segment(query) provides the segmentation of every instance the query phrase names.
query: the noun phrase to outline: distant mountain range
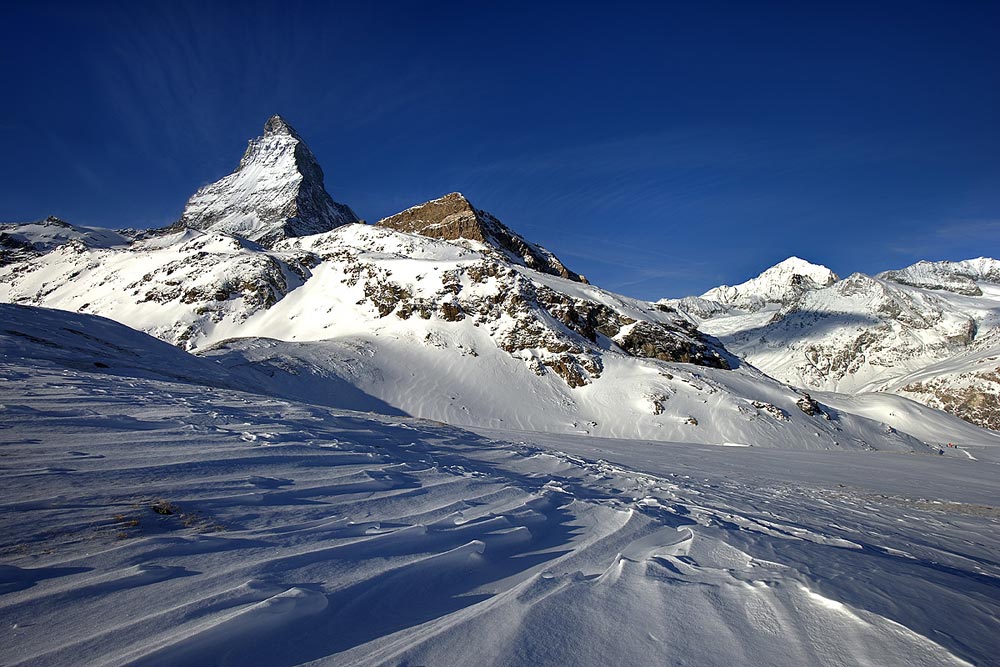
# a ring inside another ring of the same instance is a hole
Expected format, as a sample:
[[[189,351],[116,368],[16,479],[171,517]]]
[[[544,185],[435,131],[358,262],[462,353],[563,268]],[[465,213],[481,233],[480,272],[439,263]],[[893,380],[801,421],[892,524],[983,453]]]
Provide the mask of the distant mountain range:
[[[774,377],[807,389],[849,393],[892,392],[952,413],[981,426],[1000,431],[1000,260],[985,258],[956,262],[921,262],[901,270],[883,272],[873,277],[858,272],[841,280],[829,269],[792,257],[740,285],[715,288],[701,296],[659,302],[690,315],[701,330],[718,337],[727,348]]]
[[[996,428],[997,355],[1000,290],[996,260],[917,266],[872,278],[858,273],[842,281],[827,269],[792,258],[742,285],[717,288],[698,298],[649,303],[610,293],[590,284],[550,252],[524,238],[456,192],[368,225],[327,193],[319,164],[295,129],[276,115],[250,145],[235,172],[193,194],[178,222],[162,230],[117,232],[74,226],[56,219],[0,226],[0,301],[105,316],[197,354],[244,383],[266,385],[273,394],[357,409],[391,409],[450,423],[664,440],[804,448],[922,449],[924,445],[896,428],[836,408],[785,383],[818,390],[895,392],[953,412],[980,425]],[[895,397],[885,396],[881,416],[892,414]]]

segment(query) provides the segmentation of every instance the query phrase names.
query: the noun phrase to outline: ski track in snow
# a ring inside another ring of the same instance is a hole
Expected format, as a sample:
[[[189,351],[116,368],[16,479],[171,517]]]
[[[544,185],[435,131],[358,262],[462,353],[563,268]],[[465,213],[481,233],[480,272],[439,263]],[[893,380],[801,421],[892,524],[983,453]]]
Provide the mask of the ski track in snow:
[[[782,451],[462,429],[423,420],[350,412],[219,389],[0,361],[0,527],[0,664],[13,665],[575,664],[988,665],[1000,654],[1000,530],[996,464],[941,457],[879,453]]]

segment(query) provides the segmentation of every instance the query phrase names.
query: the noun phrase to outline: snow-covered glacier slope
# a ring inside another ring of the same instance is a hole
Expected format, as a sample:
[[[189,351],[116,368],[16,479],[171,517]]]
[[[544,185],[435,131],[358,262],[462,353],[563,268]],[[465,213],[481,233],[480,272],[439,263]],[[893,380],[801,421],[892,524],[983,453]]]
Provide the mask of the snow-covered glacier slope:
[[[190,230],[146,238],[127,247],[99,248],[65,245],[29,262],[4,267],[0,294],[6,300],[102,314],[189,349],[198,349],[245,375],[247,382],[263,382],[282,395],[335,404],[338,397],[354,393],[358,400],[338,405],[361,408],[369,401],[417,416],[458,424],[711,443],[733,442],[758,446],[808,448],[923,447],[896,433],[885,439],[885,427],[834,409],[808,416],[797,405],[802,396],[734,358],[675,311],[619,296],[573,279],[536,271],[510,260],[509,251],[472,239],[437,239],[378,226],[352,224],[321,234],[284,240],[269,249],[228,234]]]
[[[997,344],[1000,316],[1000,261],[984,258],[962,262],[922,262],[902,270],[882,273],[875,277],[857,274],[824,285],[814,279],[829,270],[792,259],[735,288],[718,288],[700,297],[662,302],[688,313],[702,330],[718,336],[728,348],[774,377],[808,389],[848,392],[891,391],[949,411],[982,426],[1000,429],[1000,348]]]
[[[210,363],[94,316],[6,306],[0,341],[0,629],[0,662],[9,665],[337,665],[430,664],[719,665],[989,665],[1000,650],[994,622],[1000,612],[1000,479],[985,447],[969,449],[976,459],[859,451],[789,451],[459,428],[421,420],[342,411],[311,403],[242,392],[183,376]]]
[[[308,276],[306,262],[299,256],[272,253],[253,243],[228,234],[187,229],[138,241],[126,247],[90,248],[75,244],[62,245],[41,257],[0,268],[0,300],[103,315],[188,349],[214,334],[216,328],[234,327],[259,310],[274,303]]]

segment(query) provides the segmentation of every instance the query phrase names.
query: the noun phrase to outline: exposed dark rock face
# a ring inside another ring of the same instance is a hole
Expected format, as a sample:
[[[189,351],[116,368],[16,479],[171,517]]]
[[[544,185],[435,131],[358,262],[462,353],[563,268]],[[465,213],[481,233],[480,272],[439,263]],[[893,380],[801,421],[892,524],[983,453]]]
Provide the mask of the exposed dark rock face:
[[[586,283],[584,277],[568,269],[549,251],[528,241],[508,228],[492,215],[476,208],[460,193],[452,193],[443,197],[409,209],[378,221],[377,225],[409,233],[413,233],[445,240],[456,240],[463,239],[480,242],[501,251],[509,258],[534,270]]]
[[[801,399],[796,402],[796,406],[805,414],[809,416],[813,416],[820,415],[829,420],[829,415],[825,412],[817,401],[811,397],[808,393],[804,393]]]
[[[634,356],[658,359],[662,361],[690,363],[719,368],[729,368],[728,364],[719,352],[709,346],[693,327],[686,332],[688,336],[680,337],[676,329],[672,330],[658,322],[637,322],[628,332],[616,340],[622,348]]]
[[[15,236],[4,231],[0,230],[0,266],[29,260],[39,254],[30,242],[20,239]]]
[[[911,383],[901,388],[905,395],[920,400],[930,406],[943,410],[980,427],[1000,431],[1000,370],[994,368],[985,370],[960,374],[955,377],[935,378]]]
[[[174,229],[188,227],[205,231],[217,231],[237,235],[267,247],[282,239],[326,232],[345,224],[358,222],[358,218],[348,206],[334,202],[325,189],[323,172],[315,157],[295,130],[276,114],[265,123],[263,136],[250,141],[238,168],[231,174],[216,182],[203,187],[191,197]]]

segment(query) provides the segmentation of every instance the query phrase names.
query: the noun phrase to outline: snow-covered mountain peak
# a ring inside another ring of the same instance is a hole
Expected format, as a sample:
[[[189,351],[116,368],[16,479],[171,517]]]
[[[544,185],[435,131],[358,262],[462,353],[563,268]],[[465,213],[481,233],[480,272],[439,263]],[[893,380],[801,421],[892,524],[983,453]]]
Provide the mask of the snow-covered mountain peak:
[[[25,223],[0,224],[0,265],[26,260],[38,255],[49,252],[60,246],[70,243],[76,243],[85,248],[107,248],[129,244],[130,240],[121,234],[107,229],[84,227],[73,225],[54,216],[49,216],[43,220]]]
[[[950,261],[931,262],[923,260],[904,269],[882,272],[878,277],[901,284],[926,289],[947,291],[969,296],[980,296],[984,293],[977,283],[984,282],[1000,284],[1000,261],[991,258],[981,257],[974,259],[954,262]]]
[[[535,270],[584,283],[588,282],[584,277],[568,269],[554,254],[542,247],[528,241],[500,222],[495,216],[474,207],[462,193],[455,192],[410,208],[375,223],[379,226],[449,241],[464,242],[478,249],[492,249],[501,253],[506,259]]]
[[[828,281],[830,277],[835,275],[828,267],[810,262],[796,256],[792,256],[765,270],[761,275],[769,275],[773,274],[784,275],[790,274],[807,276],[818,282],[823,282]]]
[[[700,298],[751,311],[761,310],[768,303],[787,305],[808,291],[819,289],[833,284],[840,278],[830,269],[793,256],[764,271],[756,277],[735,286],[724,285],[708,291]]]
[[[263,136],[250,141],[237,169],[231,174],[198,190],[189,200],[176,226],[234,234],[269,247],[281,239],[326,232],[342,225],[359,221],[349,206],[335,202],[325,190],[323,172],[317,160],[296,131],[280,116],[274,115],[265,124]]]

